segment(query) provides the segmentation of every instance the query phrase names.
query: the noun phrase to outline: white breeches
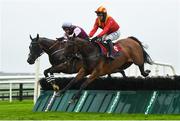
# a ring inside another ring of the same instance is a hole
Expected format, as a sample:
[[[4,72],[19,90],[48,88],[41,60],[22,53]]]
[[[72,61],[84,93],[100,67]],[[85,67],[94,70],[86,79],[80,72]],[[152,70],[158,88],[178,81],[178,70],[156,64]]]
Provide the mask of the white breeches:
[[[116,40],[120,37],[120,30],[118,30],[108,35],[103,35],[102,39],[105,40],[105,41],[110,39],[111,41]]]

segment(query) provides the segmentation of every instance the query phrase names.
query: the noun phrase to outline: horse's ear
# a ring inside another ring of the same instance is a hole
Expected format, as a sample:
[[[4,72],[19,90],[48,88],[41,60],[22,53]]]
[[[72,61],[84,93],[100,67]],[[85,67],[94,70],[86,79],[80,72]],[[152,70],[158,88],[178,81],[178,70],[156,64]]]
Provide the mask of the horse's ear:
[[[39,35],[38,33],[36,38],[39,39]]]
[[[32,36],[30,35],[29,35],[31,40],[33,40]]]

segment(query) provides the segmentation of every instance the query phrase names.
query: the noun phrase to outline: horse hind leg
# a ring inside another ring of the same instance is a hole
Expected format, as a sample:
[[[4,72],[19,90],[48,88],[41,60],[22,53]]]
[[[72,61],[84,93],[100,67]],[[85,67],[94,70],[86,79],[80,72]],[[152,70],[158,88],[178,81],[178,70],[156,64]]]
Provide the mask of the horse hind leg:
[[[144,64],[139,66],[138,66],[140,70],[142,76],[147,77],[151,71],[149,70],[144,70]]]
[[[144,70],[144,62],[145,62],[143,57],[143,53],[139,50],[140,51],[136,51],[138,52],[134,54],[134,56],[133,61],[135,65],[138,65],[140,71],[142,76],[147,77],[149,75],[150,71],[151,70]]]

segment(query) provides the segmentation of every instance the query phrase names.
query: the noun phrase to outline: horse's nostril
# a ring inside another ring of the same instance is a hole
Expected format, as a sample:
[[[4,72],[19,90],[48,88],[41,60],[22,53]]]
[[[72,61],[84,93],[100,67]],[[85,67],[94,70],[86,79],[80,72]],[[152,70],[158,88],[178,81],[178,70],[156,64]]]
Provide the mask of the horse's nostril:
[[[27,61],[29,64],[34,64],[35,62],[31,59],[28,58]]]
[[[27,60],[28,64],[30,61],[29,57]]]

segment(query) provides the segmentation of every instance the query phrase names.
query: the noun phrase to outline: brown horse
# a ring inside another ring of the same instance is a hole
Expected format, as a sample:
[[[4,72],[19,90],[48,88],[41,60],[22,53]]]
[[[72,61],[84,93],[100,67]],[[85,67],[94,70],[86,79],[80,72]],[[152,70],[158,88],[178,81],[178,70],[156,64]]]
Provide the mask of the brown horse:
[[[67,42],[65,41],[59,41],[46,38],[42,37],[39,37],[38,33],[36,38],[32,38],[30,34],[30,36],[31,42],[29,47],[30,51],[27,61],[30,64],[34,64],[36,59],[41,56],[44,52],[48,54],[49,58],[49,60],[52,66],[44,71],[44,73],[45,77],[49,77],[49,73],[51,78],[52,76],[53,78],[53,74],[56,73],[63,73],[70,74],[77,73],[82,66],[83,64],[82,58],[80,56],[79,58],[75,56],[67,61],[65,61],[65,57],[63,54],[65,46]],[[127,77],[126,76],[124,72],[125,71],[118,70],[122,73],[123,77]]]
[[[46,38],[42,37],[44,38],[39,37],[38,33],[36,38],[32,38],[30,34],[30,36],[31,42],[29,47],[30,51],[27,61],[30,64],[34,64],[36,59],[41,56],[44,52],[48,54],[49,58],[49,61],[52,66],[44,71],[45,78],[46,77],[48,77],[48,74],[53,75],[53,73],[61,73],[59,72],[70,74],[77,73],[79,70],[82,64],[82,61],[78,61],[80,60],[77,58],[73,58],[67,62],[66,60],[65,62],[65,58],[63,54],[66,41],[59,41]]]
[[[148,54],[144,49],[143,45],[141,43],[137,38],[133,37],[129,37],[125,39],[121,39],[115,43],[121,46],[122,50],[119,55],[116,56],[114,60],[110,60],[100,54],[99,48],[94,44],[92,42],[84,41],[80,40],[82,39],[76,39],[72,42],[68,42],[67,46],[64,51],[64,54],[67,58],[71,58],[72,55],[76,53],[80,53],[82,55],[83,61],[84,66],[80,69],[76,77],[72,80],[70,82],[67,86],[56,94],[57,96],[63,93],[68,89],[75,83],[82,79],[86,76],[90,74],[90,75],[87,79],[81,86],[79,90],[72,99],[72,101],[79,98],[81,92],[88,84],[92,82],[100,76],[113,73],[115,71],[120,68],[124,69],[128,67],[133,63],[136,65],[138,65],[142,76],[147,77],[150,72],[150,70],[144,70],[144,63],[148,63],[151,64],[152,60]]]

